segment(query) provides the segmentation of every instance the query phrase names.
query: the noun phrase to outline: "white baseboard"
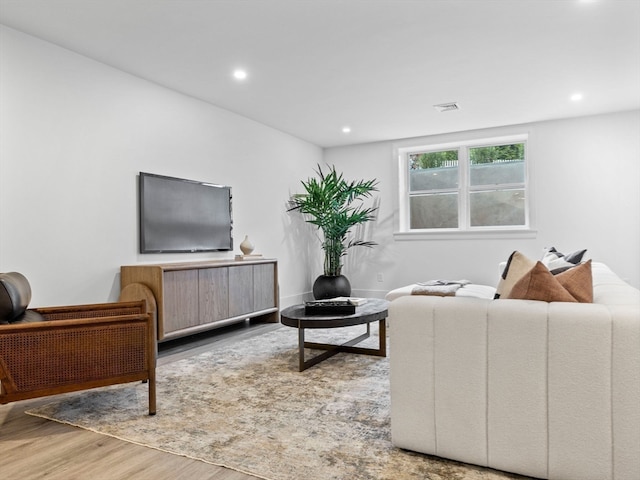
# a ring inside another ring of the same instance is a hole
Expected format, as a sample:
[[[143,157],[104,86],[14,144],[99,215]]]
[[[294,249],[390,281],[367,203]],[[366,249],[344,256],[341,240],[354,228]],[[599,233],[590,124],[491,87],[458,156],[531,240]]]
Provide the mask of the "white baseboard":
[[[351,295],[353,297],[375,298],[384,299],[388,291],[386,290],[371,290],[353,289]]]

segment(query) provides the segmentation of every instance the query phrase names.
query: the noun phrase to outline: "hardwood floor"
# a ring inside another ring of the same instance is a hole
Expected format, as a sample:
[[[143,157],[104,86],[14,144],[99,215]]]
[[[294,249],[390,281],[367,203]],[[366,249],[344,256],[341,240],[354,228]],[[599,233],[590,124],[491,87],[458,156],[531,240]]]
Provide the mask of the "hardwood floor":
[[[159,451],[81,429],[25,414],[25,410],[50,402],[55,397],[47,397],[0,406],[0,454],[2,459],[0,467],[1,478],[27,480],[47,479],[56,480],[152,480],[256,480],[256,477],[188,458]],[[276,328],[281,328],[281,324],[254,324],[247,322],[188,338],[161,344],[159,348],[158,366],[195,355],[219,346],[268,332]]]

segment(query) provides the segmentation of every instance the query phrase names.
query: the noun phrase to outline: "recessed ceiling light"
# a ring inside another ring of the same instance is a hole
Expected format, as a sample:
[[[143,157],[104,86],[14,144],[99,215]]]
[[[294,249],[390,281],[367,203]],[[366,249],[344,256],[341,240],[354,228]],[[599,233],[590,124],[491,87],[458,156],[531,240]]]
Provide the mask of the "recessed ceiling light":
[[[583,94],[581,93],[575,93],[570,96],[570,99],[575,102],[579,101],[583,99]]]
[[[235,69],[233,73],[234,78],[238,80],[245,80],[247,77],[247,73],[245,70],[241,69]]]
[[[347,134],[351,132],[351,127],[347,126],[345,126],[342,128],[342,132],[346,134]]]

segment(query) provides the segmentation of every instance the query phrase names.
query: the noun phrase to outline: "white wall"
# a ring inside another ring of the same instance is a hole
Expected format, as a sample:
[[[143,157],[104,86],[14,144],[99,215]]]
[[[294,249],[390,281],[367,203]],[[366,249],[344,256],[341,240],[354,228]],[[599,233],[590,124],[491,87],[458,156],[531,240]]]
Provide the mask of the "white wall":
[[[29,278],[33,291],[32,306],[89,303],[116,300],[119,292],[119,267],[127,264],[224,258],[234,255],[227,253],[142,255],[138,253],[137,212],[137,172],[142,171],[231,185],[233,189],[233,206],[236,253],[245,234],[249,235],[258,253],[279,259],[280,288],[283,305],[299,300],[308,287],[309,268],[299,259],[291,215],[286,213],[285,202],[289,195],[323,158],[320,148],[240,116],[164,88],[8,28],[0,26],[0,271],[20,271]]]
[[[402,285],[438,278],[451,279],[467,278],[476,283],[496,285],[498,277],[498,263],[505,260],[513,250],[519,250],[532,258],[538,258],[544,246],[555,246],[558,250],[567,252],[587,248],[587,257],[607,263],[616,273],[636,287],[640,285],[640,111],[635,111],[469,132],[327,149],[324,156],[325,163],[335,165],[350,178],[377,178],[380,182],[380,208],[378,221],[373,226],[373,239],[380,244],[371,251],[352,251],[344,272],[358,290],[354,294],[375,296]],[[393,148],[487,137],[529,132],[529,159],[531,163],[537,234],[533,238],[429,240],[402,241],[394,239],[398,201],[397,162],[393,155]]]
[[[388,290],[412,282],[436,278],[468,278],[479,283],[496,284],[498,263],[516,249],[535,257],[545,245],[554,245],[562,251],[588,247],[590,257],[605,262],[636,287],[640,284],[640,161],[640,115],[638,111],[488,130],[329,149],[325,150],[237,115],[164,88],[8,28],[0,27],[0,271],[19,271],[28,276],[34,291],[32,306],[112,301],[118,297],[120,265],[140,263],[225,258],[229,253],[146,255],[138,254],[136,174],[143,171],[226,184],[233,186],[236,249],[246,233],[256,245],[256,251],[279,259],[281,304],[285,306],[300,300],[321,270],[321,256],[314,232],[295,215],[285,213],[285,202],[291,193],[301,192],[299,181],[312,175],[317,163],[334,164],[350,178],[379,178],[381,206],[377,222],[367,228],[379,245],[373,249],[351,250],[345,270],[357,295],[383,296]],[[530,239],[419,241],[398,241],[393,238],[397,209],[397,172],[392,150],[396,147],[523,132],[529,132],[538,235]]]

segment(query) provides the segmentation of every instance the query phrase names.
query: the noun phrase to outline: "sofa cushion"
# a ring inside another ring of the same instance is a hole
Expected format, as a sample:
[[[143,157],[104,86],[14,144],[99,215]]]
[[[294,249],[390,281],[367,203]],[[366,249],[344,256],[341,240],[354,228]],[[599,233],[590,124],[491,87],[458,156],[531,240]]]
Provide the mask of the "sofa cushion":
[[[506,298],[513,287],[517,282],[535,266],[536,262],[528,258],[518,251],[514,251],[510,256],[500,278],[499,282],[496,289],[495,298]]]
[[[24,314],[31,299],[31,289],[28,280],[21,274],[17,272],[10,272],[8,273],[0,273],[0,322],[5,323],[15,321]]]
[[[630,305],[636,307],[640,304],[640,290],[633,287],[623,280],[606,265],[599,262],[592,262],[593,288],[593,302],[598,303],[612,305]]]
[[[562,285],[551,273],[542,262],[538,261],[533,268],[519,279],[507,295],[502,298],[536,300],[548,302],[578,302]]]

